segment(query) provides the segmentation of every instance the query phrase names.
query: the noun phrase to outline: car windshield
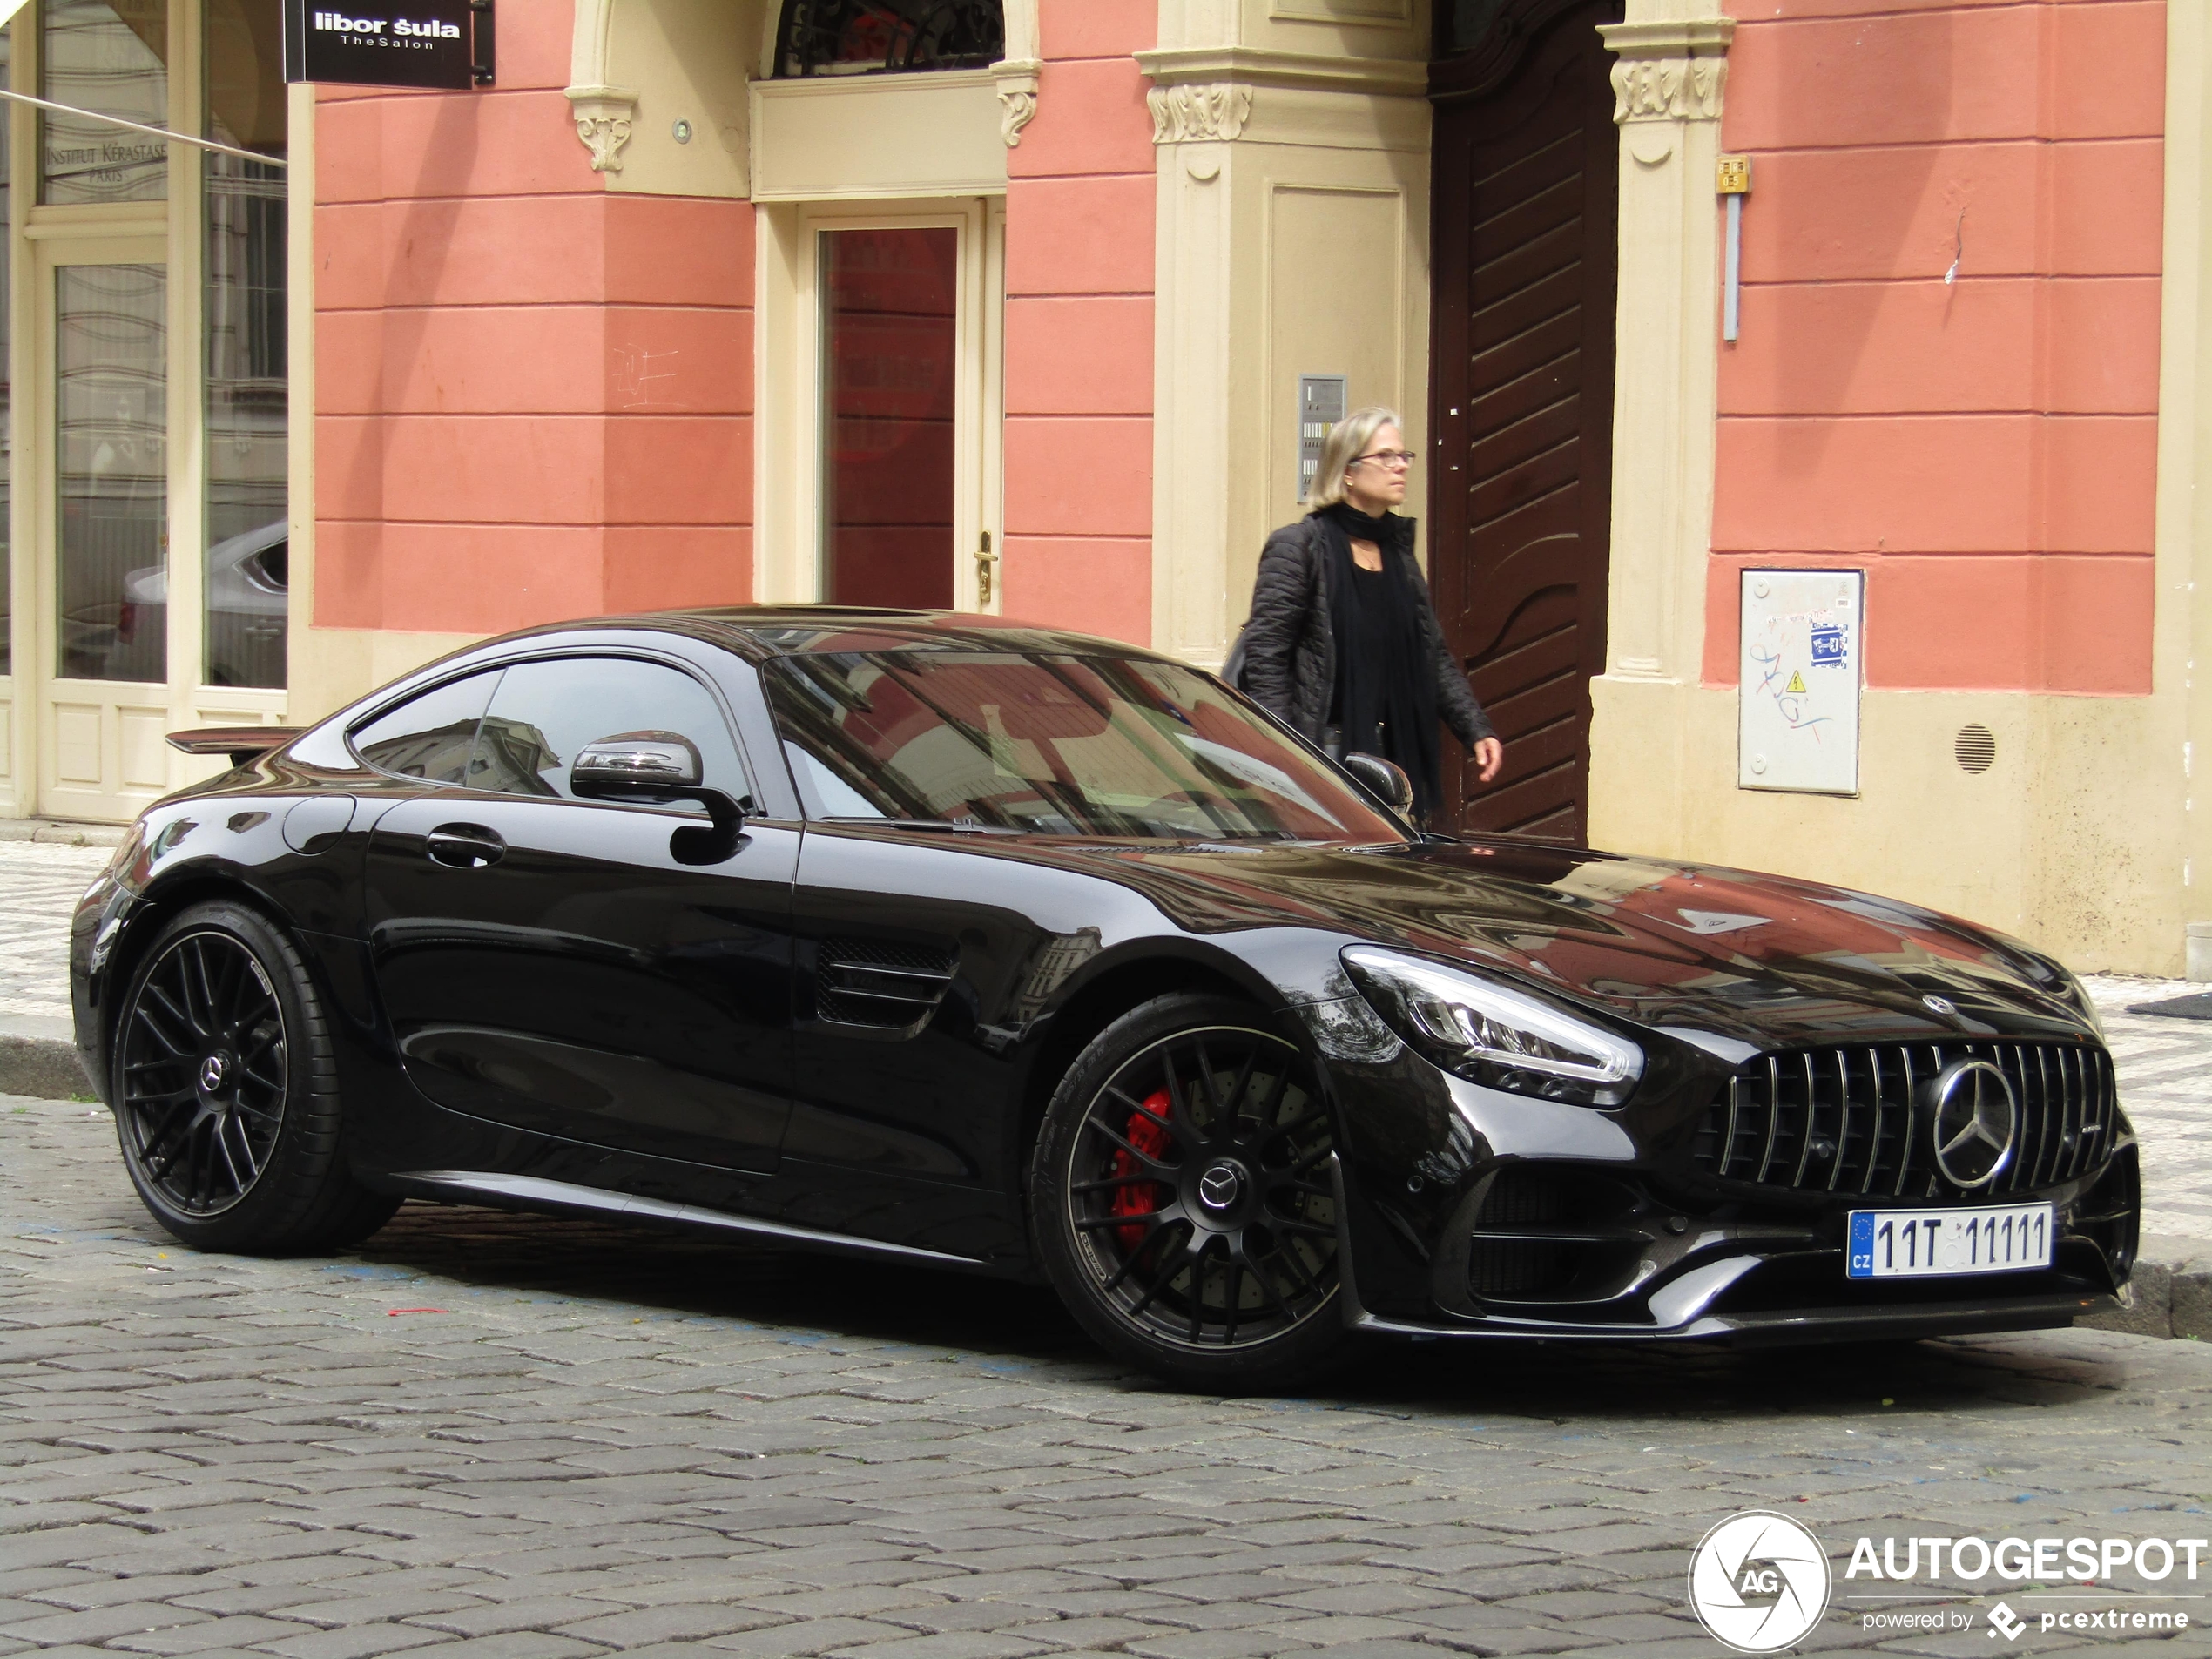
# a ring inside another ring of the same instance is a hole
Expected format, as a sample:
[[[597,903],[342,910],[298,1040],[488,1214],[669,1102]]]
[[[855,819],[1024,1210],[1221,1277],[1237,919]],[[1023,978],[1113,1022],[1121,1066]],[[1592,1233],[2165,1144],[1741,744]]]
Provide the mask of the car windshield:
[[[1167,662],[1109,656],[922,647],[872,651],[818,652],[776,659],[765,678],[790,759],[818,818],[907,820],[971,830],[1127,839],[1404,842],[1406,832],[1366,800],[1349,783],[1214,680]]]

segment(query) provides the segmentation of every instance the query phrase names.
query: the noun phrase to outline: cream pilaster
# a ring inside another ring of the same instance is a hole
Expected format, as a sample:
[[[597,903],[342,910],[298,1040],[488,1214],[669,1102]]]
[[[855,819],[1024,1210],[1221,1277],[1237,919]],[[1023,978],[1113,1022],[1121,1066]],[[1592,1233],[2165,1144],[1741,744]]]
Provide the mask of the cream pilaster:
[[[1423,448],[1426,384],[1428,121],[1425,20],[1395,0],[1310,0],[1264,5],[1224,0],[1161,0],[1158,47],[1136,55],[1146,77],[1157,159],[1156,359],[1152,644],[1204,665],[1219,664],[1245,614],[1260,547],[1269,529],[1297,516],[1297,377],[1303,373],[1345,374],[1352,403],[1385,402],[1405,410],[1412,447]]]
[[[2167,9],[2165,191],[2153,699],[2178,705],[2174,727],[2161,730],[2154,775],[2168,786],[2178,771],[2182,801],[2179,871],[2161,872],[2174,882],[2178,900],[2163,943],[2180,959],[2182,924],[2212,921],[2212,492],[2204,486],[2212,475],[2212,217],[2207,217],[2203,192],[2212,184],[2212,28],[2202,6],[2174,5]]]
[[[1611,72],[1621,135],[1617,331],[1607,672],[1593,682],[1591,834],[1597,844],[1672,851],[1683,835],[1683,694],[1698,683],[1703,645],[1704,591],[1710,556],[1716,421],[1717,336],[1714,175],[1732,19],[1690,11],[1701,0],[1631,0],[1627,21],[1599,30],[1618,59]],[[1633,822],[1614,809],[1635,802]]]
[[[1153,597],[1155,646],[1200,662],[1219,663],[1227,650],[1224,579],[1230,522],[1227,441],[1232,417],[1230,398],[1231,285],[1233,260],[1230,200],[1234,178],[1233,148],[1250,105],[1250,89],[1220,84],[1153,86],[1148,93],[1157,149],[1157,252]]]

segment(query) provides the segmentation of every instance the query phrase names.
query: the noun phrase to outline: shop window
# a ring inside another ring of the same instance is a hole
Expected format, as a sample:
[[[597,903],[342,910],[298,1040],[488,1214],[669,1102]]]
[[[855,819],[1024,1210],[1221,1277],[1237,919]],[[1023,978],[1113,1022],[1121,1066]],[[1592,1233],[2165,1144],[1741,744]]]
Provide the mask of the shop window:
[[[41,93],[56,103],[154,127],[168,124],[167,0],[49,0],[42,8]],[[42,157],[41,200],[54,205],[162,200],[166,198],[166,146],[161,139],[97,119],[41,111]]]
[[[149,265],[64,266],[57,271],[56,396],[58,433],[57,566],[59,614],[57,672],[61,678],[152,682],[165,678],[167,451],[166,443],[165,269]]]
[[[288,608],[287,306],[287,210],[283,168],[287,138],[279,0],[208,0],[206,15],[206,133],[213,140],[270,157],[270,163],[204,152],[205,206],[206,684],[275,688],[286,685]]]
[[[784,78],[984,67],[1003,57],[1003,0],[785,0],[779,31],[775,75]]]

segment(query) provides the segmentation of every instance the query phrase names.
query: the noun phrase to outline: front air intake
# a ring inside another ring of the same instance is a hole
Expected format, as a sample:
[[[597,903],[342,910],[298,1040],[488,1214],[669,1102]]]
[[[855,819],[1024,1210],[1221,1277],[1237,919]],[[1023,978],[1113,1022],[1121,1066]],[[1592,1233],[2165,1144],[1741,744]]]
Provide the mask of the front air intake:
[[[1609,1178],[1545,1164],[1513,1164],[1494,1177],[1477,1213],[1468,1251],[1467,1290],[1475,1299],[1493,1303],[1552,1303],[1601,1300],[1616,1295],[1633,1272],[1642,1235],[1632,1224],[1638,1200],[1632,1191]]]

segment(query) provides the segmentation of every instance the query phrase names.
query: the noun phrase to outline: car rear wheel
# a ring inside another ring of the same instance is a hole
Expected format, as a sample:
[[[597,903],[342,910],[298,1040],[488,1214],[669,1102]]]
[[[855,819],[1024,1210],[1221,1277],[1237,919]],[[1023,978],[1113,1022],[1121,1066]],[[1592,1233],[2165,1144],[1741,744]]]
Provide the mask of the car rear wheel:
[[[367,1190],[354,1178],[343,1156],[335,1062],[318,994],[294,946],[256,910],[220,900],[192,907],[167,923],[132,977],[116,1025],[111,1069],[112,1102],[126,1170],[148,1211],[172,1235],[193,1248],[257,1253],[314,1252],[355,1244],[384,1224],[400,1201]]]
[[[1180,1385],[1212,1392],[1259,1391],[1291,1385],[1340,1355],[1349,1338],[1342,1318],[1332,1121],[1305,1058],[1249,1006],[1225,997],[1179,993],[1148,1002],[1110,1025],[1084,1049],[1055,1092],[1032,1160],[1029,1203],[1040,1251],[1057,1291],[1076,1318],[1109,1350]]]

